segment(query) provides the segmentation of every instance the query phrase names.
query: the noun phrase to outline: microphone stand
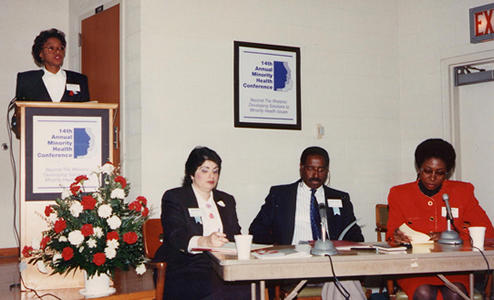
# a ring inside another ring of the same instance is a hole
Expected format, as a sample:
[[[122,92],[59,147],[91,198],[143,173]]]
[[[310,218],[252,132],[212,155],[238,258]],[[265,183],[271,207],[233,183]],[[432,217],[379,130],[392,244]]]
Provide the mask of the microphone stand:
[[[330,239],[326,239],[326,232],[328,227],[327,222],[326,205],[321,203],[320,207],[321,225],[321,236],[322,238],[317,240],[311,250],[311,254],[320,256],[329,255],[333,255],[337,254],[337,251]]]
[[[439,244],[450,245],[459,245],[463,244],[463,240],[459,237],[459,234],[455,231],[451,229],[451,225],[453,221],[451,210],[449,203],[449,197],[447,194],[443,194],[443,202],[444,200],[446,206],[447,224],[447,230],[442,232],[438,241]]]

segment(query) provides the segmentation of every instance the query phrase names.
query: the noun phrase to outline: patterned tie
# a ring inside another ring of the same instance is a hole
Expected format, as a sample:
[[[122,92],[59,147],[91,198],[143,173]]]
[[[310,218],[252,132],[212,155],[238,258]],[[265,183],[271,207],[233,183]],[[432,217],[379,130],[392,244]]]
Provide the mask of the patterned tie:
[[[318,205],[315,195],[316,191],[316,189],[312,189],[311,192],[311,199],[310,214],[312,233],[313,240],[317,240],[321,238],[321,234],[320,223],[321,223]]]

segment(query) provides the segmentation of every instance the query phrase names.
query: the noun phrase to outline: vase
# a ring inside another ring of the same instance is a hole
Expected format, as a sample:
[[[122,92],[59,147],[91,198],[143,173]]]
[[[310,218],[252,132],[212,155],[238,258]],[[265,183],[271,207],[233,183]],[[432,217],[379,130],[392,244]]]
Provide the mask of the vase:
[[[111,281],[109,276],[103,273],[99,274],[95,274],[90,278],[85,270],[84,272],[85,284],[85,288],[80,290],[80,294],[81,294],[87,298],[103,297],[114,293],[116,289],[110,286]]]

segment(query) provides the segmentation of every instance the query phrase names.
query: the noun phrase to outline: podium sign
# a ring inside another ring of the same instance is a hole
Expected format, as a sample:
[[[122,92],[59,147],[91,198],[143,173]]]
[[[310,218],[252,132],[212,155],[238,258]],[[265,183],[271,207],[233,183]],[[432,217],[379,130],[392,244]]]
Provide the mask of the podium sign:
[[[36,245],[40,240],[43,231],[48,229],[44,210],[47,205],[53,204],[55,199],[59,197],[63,189],[67,189],[78,175],[87,175],[90,179],[85,184],[85,192],[90,192],[96,190],[98,186],[98,180],[96,176],[89,176],[91,172],[108,161],[112,161],[113,145],[113,116],[118,104],[89,103],[18,102],[16,104],[20,117],[20,184],[19,188],[20,210],[20,227],[21,249],[26,245]],[[66,276],[41,274],[33,265],[28,265],[27,269],[23,271],[23,278],[26,286],[39,289],[47,289],[83,286],[84,280],[81,271]]]
[[[38,108],[34,107],[26,107],[25,111],[26,125],[25,135],[26,139],[26,174],[33,174],[26,182],[26,201],[39,200],[52,200],[59,196],[63,189],[68,187],[73,181],[75,177],[82,174],[86,175],[109,160],[109,136],[108,131],[103,129],[108,128],[109,118],[107,110],[103,109]],[[97,178],[91,177],[85,186],[88,192],[97,189]]]

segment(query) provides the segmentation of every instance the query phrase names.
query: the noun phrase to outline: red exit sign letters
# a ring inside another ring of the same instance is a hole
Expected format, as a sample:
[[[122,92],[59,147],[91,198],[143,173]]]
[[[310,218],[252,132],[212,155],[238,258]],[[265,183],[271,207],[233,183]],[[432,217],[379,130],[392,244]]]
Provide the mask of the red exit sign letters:
[[[471,43],[476,43],[483,42],[494,39],[494,3],[490,3],[492,4],[484,5],[479,7],[471,8],[469,13],[470,17],[470,39]]]

